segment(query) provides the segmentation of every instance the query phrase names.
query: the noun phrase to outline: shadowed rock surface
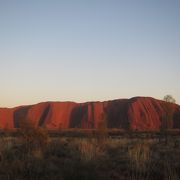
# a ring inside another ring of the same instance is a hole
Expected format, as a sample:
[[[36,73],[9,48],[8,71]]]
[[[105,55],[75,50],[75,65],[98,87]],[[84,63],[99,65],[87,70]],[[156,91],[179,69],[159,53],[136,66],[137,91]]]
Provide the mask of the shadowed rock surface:
[[[19,128],[19,121],[23,119],[28,119],[33,122],[36,126],[45,127],[50,129],[67,128],[97,128],[100,121],[103,113],[107,114],[106,115],[107,126],[110,128],[130,128],[140,130],[155,130],[160,128],[163,116],[165,115],[164,105],[166,105],[166,102],[149,97],[136,97],[129,99],[121,99],[109,101],[101,102],[88,102],[84,103],[66,102],[46,102],[28,106],[22,106],[14,108],[0,108],[0,128]],[[180,106],[176,104],[171,104],[170,107],[174,109],[172,128],[180,128]]]

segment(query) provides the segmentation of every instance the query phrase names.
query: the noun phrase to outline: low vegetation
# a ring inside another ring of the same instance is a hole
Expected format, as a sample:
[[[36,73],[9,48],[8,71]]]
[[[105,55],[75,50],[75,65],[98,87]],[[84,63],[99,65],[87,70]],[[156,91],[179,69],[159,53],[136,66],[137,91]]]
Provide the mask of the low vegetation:
[[[109,136],[103,126],[100,126],[98,131],[88,132],[86,137],[66,137],[58,136],[49,138],[49,135],[45,129],[36,128],[30,124],[27,123],[22,125],[18,132],[19,133],[17,137],[9,136],[8,132],[1,134],[0,141],[0,179],[3,180],[52,180],[86,180],[90,179],[103,180],[151,180],[175,180],[180,178],[180,144],[178,135],[174,136],[167,144],[163,141],[159,141],[158,138],[139,137],[143,134],[133,133],[130,137],[124,133],[124,136]]]

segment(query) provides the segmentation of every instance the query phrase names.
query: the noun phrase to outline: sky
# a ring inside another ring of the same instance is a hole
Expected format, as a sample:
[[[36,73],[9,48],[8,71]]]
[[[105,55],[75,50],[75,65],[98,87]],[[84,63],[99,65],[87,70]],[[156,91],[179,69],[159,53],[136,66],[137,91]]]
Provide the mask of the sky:
[[[148,96],[161,99],[167,94],[171,94],[175,98],[177,103],[180,104],[180,85],[179,81],[180,73],[180,0],[67,0],[0,0],[0,107],[13,107],[19,105],[32,104],[47,101],[73,101],[77,102],[96,101],[100,101],[123,98],[130,98],[136,96]]]

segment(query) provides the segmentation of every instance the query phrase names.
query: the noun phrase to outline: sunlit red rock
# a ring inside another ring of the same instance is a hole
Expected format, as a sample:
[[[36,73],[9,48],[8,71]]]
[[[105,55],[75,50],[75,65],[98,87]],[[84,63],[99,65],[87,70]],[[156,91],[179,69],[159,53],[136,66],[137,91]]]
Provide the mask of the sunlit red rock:
[[[105,113],[106,114],[107,124],[109,128],[127,128],[129,125],[132,129],[143,130],[152,130],[159,129],[161,125],[162,119],[165,113],[164,106],[166,102],[158,100],[148,97],[135,97],[130,99],[121,99],[109,101],[101,102],[89,102],[85,103],[65,102],[46,102],[28,106],[22,106],[14,108],[0,108],[0,128],[15,128],[19,127],[19,121],[22,119],[28,119],[37,126],[44,127],[51,129],[68,128],[97,128],[99,122],[100,122],[102,114]],[[173,128],[180,128],[180,106],[175,104],[176,105],[170,105],[174,108],[173,123]]]
[[[13,117],[14,109],[2,108],[0,108],[0,128],[13,128],[14,126]]]

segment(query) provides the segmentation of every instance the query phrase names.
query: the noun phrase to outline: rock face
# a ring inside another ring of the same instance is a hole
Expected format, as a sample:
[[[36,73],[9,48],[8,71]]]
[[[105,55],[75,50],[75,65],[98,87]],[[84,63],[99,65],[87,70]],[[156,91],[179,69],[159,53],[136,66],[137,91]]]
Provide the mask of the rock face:
[[[167,103],[163,101],[157,100],[150,97],[136,97],[129,99],[121,99],[109,101],[101,102],[73,103],[75,102],[46,102],[28,106],[24,106],[13,108],[0,108],[0,128],[18,128],[20,124],[19,122],[23,119],[32,121],[36,126],[45,127],[50,129],[67,128],[97,128],[102,118],[102,114],[106,115],[107,126],[110,128],[130,128],[140,130],[155,130],[160,128],[162,120],[166,112],[164,107]],[[175,104],[171,104],[170,106],[173,110],[173,117],[172,128],[180,128],[180,106]]]

